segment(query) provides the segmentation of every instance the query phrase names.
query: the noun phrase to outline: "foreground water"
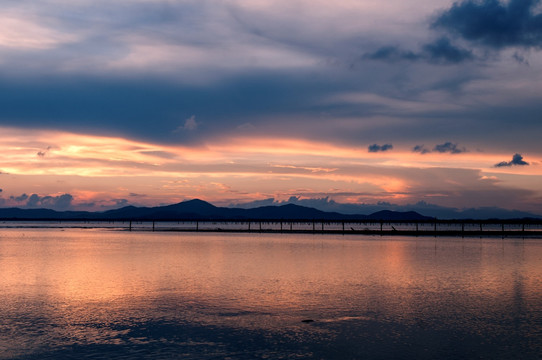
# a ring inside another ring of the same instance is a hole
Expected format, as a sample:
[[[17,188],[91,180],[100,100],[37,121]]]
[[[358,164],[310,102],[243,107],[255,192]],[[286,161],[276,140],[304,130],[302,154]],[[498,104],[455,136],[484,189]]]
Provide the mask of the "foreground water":
[[[0,238],[0,358],[7,359],[226,359],[300,359],[538,359],[542,357],[542,239],[482,239],[263,234],[142,233],[101,229],[1,229]]]

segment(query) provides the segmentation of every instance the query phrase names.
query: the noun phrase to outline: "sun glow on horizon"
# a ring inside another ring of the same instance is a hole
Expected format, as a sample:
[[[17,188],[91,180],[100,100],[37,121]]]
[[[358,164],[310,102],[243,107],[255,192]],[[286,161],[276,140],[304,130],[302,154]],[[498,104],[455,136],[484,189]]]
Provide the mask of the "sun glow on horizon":
[[[522,176],[522,185],[536,194],[542,170],[542,166],[496,168],[491,166],[504,158],[502,154],[471,153],[465,154],[420,154],[398,147],[391,151],[371,153],[365,148],[347,146],[304,139],[237,137],[197,146],[155,144],[121,138],[52,131],[3,128],[0,149],[5,155],[0,164],[3,182],[4,205],[21,205],[17,200],[21,195],[34,193],[44,196],[59,196],[67,192],[74,197],[73,206],[85,206],[92,208],[129,203],[153,205],[197,197],[216,202],[247,202],[266,198],[287,199],[292,196],[311,198],[328,197],[343,202],[376,202],[380,201],[411,202],[425,198],[444,199],[465,189],[480,190],[487,186],[494,188],[510,186],[517,176]]]

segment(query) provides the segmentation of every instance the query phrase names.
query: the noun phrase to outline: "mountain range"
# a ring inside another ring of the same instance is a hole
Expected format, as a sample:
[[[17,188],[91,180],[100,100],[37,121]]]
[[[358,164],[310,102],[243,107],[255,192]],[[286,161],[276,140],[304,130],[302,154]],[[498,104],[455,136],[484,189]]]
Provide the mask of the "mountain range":
[[[142,207],[128,206],[117,209],[100,212],[72,211],[58,211],[47,209],[0,208],[0,219],[7,220],[331,220],[374,220],[397,221],[419,221],[434,219],[412,211],[401,212],[385,210],[376,212],[369,215],[353,214],[343,214],[336,212],[326,212],[309,207],[292,204],[277,206],[264,206],[248,209],[239,208],[219,207],[198,199],[194,199],[175,204],[155,207]]]

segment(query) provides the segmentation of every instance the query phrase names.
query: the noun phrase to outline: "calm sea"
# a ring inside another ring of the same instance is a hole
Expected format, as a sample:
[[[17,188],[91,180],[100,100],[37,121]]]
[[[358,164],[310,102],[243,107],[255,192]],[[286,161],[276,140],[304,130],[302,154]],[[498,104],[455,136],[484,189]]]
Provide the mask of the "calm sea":
[[[459,359],[542,359],[542,239],[449,238],[264,234],[240,234],[161,232],[133,232],[105,229],[6,229],[0,231],[0,358],[7,359]]]

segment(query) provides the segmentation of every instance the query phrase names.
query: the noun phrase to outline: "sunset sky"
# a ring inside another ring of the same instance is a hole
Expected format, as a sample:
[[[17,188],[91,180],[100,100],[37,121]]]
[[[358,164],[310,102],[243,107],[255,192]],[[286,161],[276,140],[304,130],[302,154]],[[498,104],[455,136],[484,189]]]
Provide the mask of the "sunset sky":
[[[397,206],[420,204],[459,209],[493,207],[542,214],[542,0],[488,0],[455,2],[446,0],[343,0],[339,1],[303,0],[211,0],[1,1],[0,34],[0,206],[101,211],[126,205],[153,206],[199,198],[220,206],[278,204],[286,201]]]

